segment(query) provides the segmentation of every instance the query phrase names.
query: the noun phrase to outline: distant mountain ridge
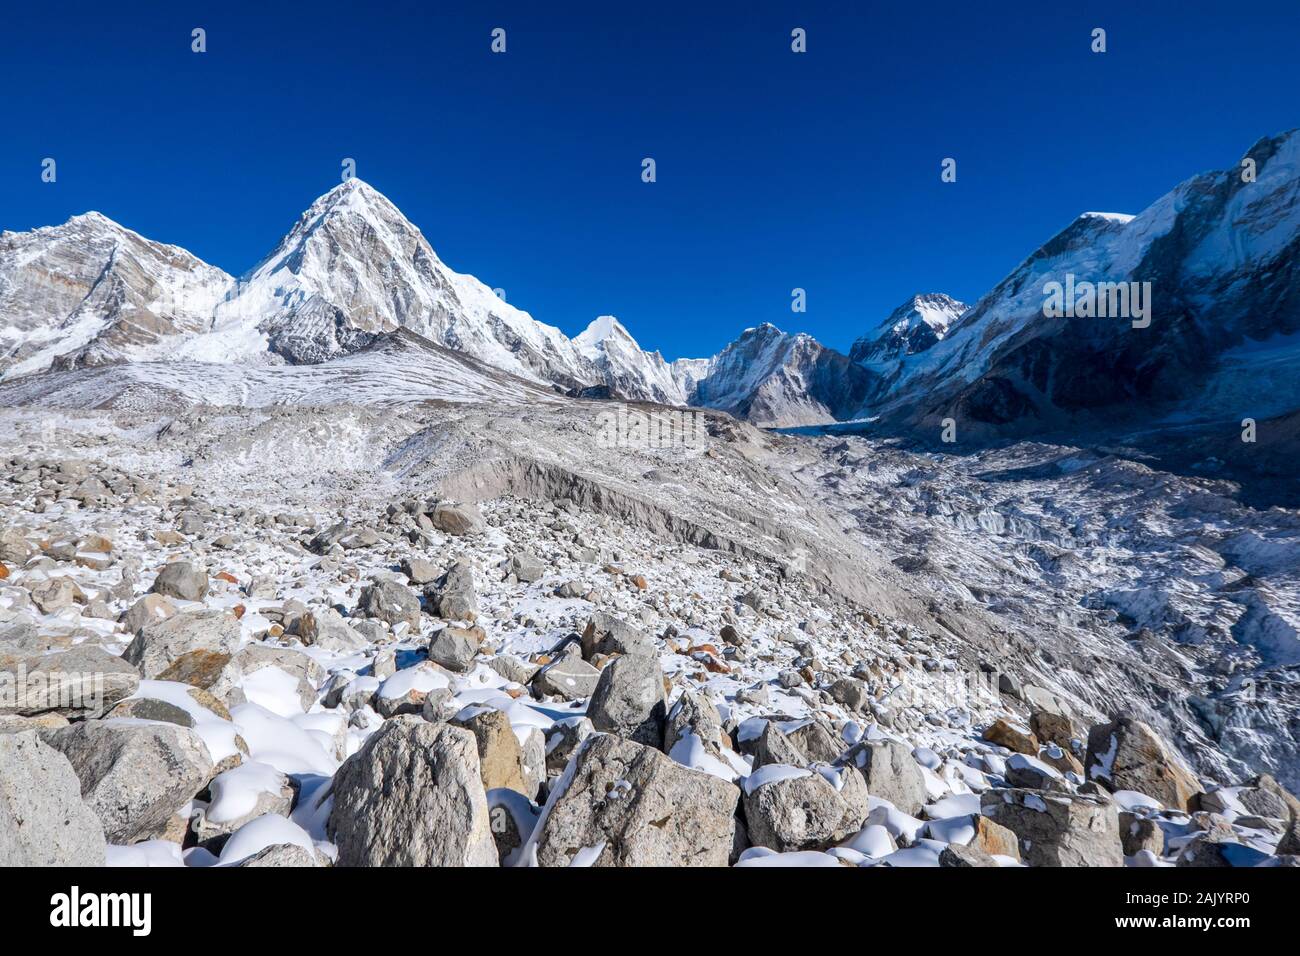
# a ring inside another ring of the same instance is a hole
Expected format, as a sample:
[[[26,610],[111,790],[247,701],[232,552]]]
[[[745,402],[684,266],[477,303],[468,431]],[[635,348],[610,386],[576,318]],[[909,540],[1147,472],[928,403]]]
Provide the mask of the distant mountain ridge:
[[[1247,153],[1256,175],[1245,177],[1240,166],[1192,177],[1136,215],[1086,212],[1041,246],[972,306],[937,292],[914,295],[882,320],[870,321],[847,355],[767,323],[746,330],[714,357],[668,361],[641,348],[617,318],[601,315],[574,339],[499,298],[484,282],[446,267],[418,229],[386,198],[361,180],[347,180],[313,202],[268,257],[238,281],[178,247],[154,243],[94,212],[26,233],[0,232],[0,378],[121,362],[172,360],[312,365],[351,354],[400,329],[560,393],[715,408],[767,427],[791,427],[862,421],[883,430],[933,437],[951,419],[966,441],[1037,435],[1064,429],[1112,429],[1290,415],[1300,408],[1300,381],[1293,373],[1300,343],[1300,130],[1261,139]],[[1043,307],[1050,283],[1150,284],[1150,322],[1051,315]]]
[[[619,324],[609,329],[614,345],[597,337],[598,319],[579,344],[503,300],[477,278],[452,271],[438,257],[422,234],[392,203],[366,183],[351,178],[313,202],[268,257],[238,281],[177,247],[154,243],[94,212],[59,226],[0,236],[0,377],[126,361],[175,360],[315,364],[355,352],[383,334],[402,328],[526,379],[567,391],[605,384],[631,400],[679,402],[684,399],[661,355],[643,352]]]

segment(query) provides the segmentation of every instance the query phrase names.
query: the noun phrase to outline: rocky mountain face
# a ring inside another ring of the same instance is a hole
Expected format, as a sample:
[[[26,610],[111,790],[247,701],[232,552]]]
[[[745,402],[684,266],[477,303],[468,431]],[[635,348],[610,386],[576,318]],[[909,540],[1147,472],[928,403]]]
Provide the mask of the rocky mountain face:
[[[614,316],[600,316],[572,340],[579,353],[593,365],[606,394],[629,399],[648,401],[669,405],[686,405],[687,401],[683,383],[659,352],[648,353],[642,350],[623,325]]]
[[[50,368],[98,364],[147,357],[159,342],[206,331],[215,307],[231,289],[235,280],[180,248],[153,242],[94,212],[74,217],[64,224],[23,233],[0,232],[0,375],[9,378]]]
[[[816,425],[847,418],[862,405],[872,381],[867,373],[840,353],[828,349],[806,334],[788,335],[769,323],[747,330],[718,355],[704,363],[682,363],[676,366],[687,381],[686,399],[692,405],[722,410],[757,425],[775,427]]]
[[[1086,213],[1038,250],[969,310],[941,342],[911,361],[876,411],[885,419],[928,428],[950,415],[976,435],[1003,436],[1064,428],[1110,426],[1172,415],[1181,420],[1238,421],[1243,417],[1266,418],[1300,408],[1300,388],[1279,376],[1278,350],[1297,355],[1300,313],[1300,130],[1259,141],[1246,154],[1256,167],[1254,181],[1243,181],[1242,166],[1189,179],[1135,217]],[[1123,288],[1098,296],[1113,306],[1116,294],[1147,295],[1146,315],[1086,316],[1082,305],[1088,284],[1113,283]],[[1075,316],[1044,315],[1052,282],[1076,290]]]

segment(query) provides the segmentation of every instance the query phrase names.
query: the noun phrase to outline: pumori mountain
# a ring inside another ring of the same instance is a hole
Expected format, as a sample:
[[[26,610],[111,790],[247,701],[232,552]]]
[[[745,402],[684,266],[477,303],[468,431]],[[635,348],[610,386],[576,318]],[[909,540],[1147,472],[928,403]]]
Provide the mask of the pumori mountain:
[[[662,356],[643,352],[616,320],[602,316],[575,341],[511,305],[474,277],[456,272],[441,261],[420,231],[386,198],[364,182],[352,178],[313,202],[268,257],[238,281],[177,247],[152,242],[96,213],[75,217],[61,226],[0,235],[0,374],[7,379],[45,370],[153,360],[314,364],[350,354],[401,328],[515,375],[569,392],[602,387],[629,399],[680,402],[683,396]]]

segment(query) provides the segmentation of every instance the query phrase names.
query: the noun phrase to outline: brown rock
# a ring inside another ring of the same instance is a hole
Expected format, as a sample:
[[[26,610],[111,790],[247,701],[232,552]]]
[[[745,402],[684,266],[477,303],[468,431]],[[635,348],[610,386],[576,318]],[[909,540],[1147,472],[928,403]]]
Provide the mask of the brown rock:
[[[1016,752],[1031,756],[1037,757],[1039,749],[1038,741],[1033,733],[1015,725],[1004,719],[999,719],[985,730],[983,738],[988,741]]]
[[[982,815],[976,815],[974,819],[975,835],[970,844],[988,854],[1005,856],[1020,861],[1019,842],[1015,833],[1008,828]]]
[[[1133,856],[1142,850],[1150,850],[1157,856],[1163,855],[1165,848],[1165,834],[1155,821],[1149,818],[1140,817],[1128,811],[1119,811],[1120,835],[1125,856]]]
[[[1122,715],[1109,723],[1093,727],[1089,734],[1086,764],[1088,778],[1096,780],[1112,790],[1133,790],[1159,800],[1167,807],[1182,810],[1192,810],[1192,802],[1202,790],[1196,778],[1167,744],[1147,724],[1127,715]]]
[[[480,773],[485,790],[506,788],[531,797],[535,795],[536,787],[530,788],[525,778],[522,748],[506,714],[499,710],[486,710],[462,720],[450,721],[453,725],[462,727],[474,733],[479,759]]]
[[[1082,739],[1083,733],[1071,718],[1062,714],[1040,710],[1032,713],[1030,719],[1030,729],[1040,742],[1056,744],[1068,752],[1072,749],[1072,739]]]
[[[218,684],[224,669],[231,659],[231,655],[207,650],[195,650],[182,655],[172,662],[156,679],[163,681],[173,681],[188,684],[196,688],[209,689]]]

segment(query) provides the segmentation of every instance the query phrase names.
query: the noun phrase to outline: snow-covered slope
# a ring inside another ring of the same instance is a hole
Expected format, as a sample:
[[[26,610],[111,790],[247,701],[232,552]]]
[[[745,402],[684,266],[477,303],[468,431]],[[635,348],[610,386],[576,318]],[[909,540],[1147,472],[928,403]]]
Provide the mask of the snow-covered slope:
[[[37,229],[26,233],[0,232],[0,376],[13,377],[55,366],[94,365],[146,356],[161,340],[205,330],[216,303],[224,297],[235,280],[177,247],[153,242],[94,212],[73,217],[62,225]]]
[[[788,335],[767,322],[756,328],[750,328],[715,357],[702,365],[696,361],[674,364],[683,381],[691,383],[687,398],[694,405],[724,410],[759,426],[786,427],[822,424],[843,419],[863,403],[870,381],[868,374],[839,353],[825,347],[807,334]]]
[[[191,360],[132,362],[51,372],[0,383],[0,405],[69,409],[129,409],[157,411],[195,405],[230,406],[254,408],[273,405],[322,406],[346,402],[353,405],[378,406],[408,405],[428,401],[456,403],[537,404],[567,401],[550,388],[502,372],[465,355],[402,331],[381,334],[359,350],[312,365],[274,365],[242,362],[202,363]]]

